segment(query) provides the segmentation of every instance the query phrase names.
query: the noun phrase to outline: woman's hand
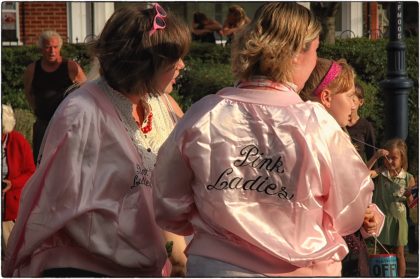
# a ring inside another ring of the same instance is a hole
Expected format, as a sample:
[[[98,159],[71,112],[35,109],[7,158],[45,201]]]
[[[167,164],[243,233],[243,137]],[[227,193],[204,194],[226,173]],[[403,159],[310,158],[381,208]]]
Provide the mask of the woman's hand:
[[[374,213],[373,212],[370,208],[371,207],[368,207],[365,212],[364,220],[363,223],[363,227],[369,235],[370,234],[374,234],[377,229],[377,224]]]
[[[385,157],[389,155],[389,152],[387,150],[383,149],[379,149],[374,153],[376,154],[374,156],[378,159],[382,157]]]
[[[186,248],[186,244],[185,239],[184,237],[167,231],[163,231],[164,236],[166,240],[167,241],[171,241],[173,242],[171,254],[169,258],[171,262],[172,266],[171,277],[185,277],[186,273],[186,265],[187,259],[184,253],[184,251]]]
[[[6,185],[2,190],[2,193],[5,193],[11,189],[12,185],[11,181],[6,179],[2,181],[4,182],[3,183],[7,184]]]

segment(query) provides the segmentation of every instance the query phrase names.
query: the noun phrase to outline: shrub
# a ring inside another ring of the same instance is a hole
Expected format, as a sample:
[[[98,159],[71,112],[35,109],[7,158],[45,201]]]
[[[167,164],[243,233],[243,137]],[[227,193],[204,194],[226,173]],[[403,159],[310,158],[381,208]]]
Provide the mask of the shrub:
[[[19,109],[14,109],[15,117],[16,119],[16,123],[15,130],[23,134],[30,144],[32,145],[32,143],[33,125],[35,121],[35,117],[29,110],[21,109],[17,108]]]
[[[234,81],[231,73],[230,64],[217,64],[211,63],[203,64],[200,59],[189,59],[186,62],[187,65],[178,81],[178,85],[176,88],[176,92],[177,100],[180,104],[181,107],[185,112],[192,104],[208,94],[215,94],[221,89],[228,86],[232,86]]]
[[[378,83],[386,78],[387,64],[386,40],[371,41],[365,38],[356,38],[354,39],[337,39],[335,45],[321,45],[318,52],[318,56],[333,59],[345,58],[354,68],[357,74],[357,78],[361,81],[366,93],[366,102],[361,111],[361,115],[371,120],[375,126],[379,146],[384,138],[385,115],[384,106],[384,98]],[[185,59],[186,68],[178,82],[173,95],[185,112],[191,104],[208,94],[214,94],[223,87],[232,86],[234,81],[230,69],[230,47],[223,47],[219,45],[193,42],[189,53]],[[28,109],[23,92],[22,75],[26,66],[39,57],[39,52],[34,46],[25,46],[21,47],[2,47],[2,102],[11,103],[14,108]],[[407,142],[409,149],[409,165],[411,172],[417,173],[418,165],[418,133],[419,121],[418,78],[419,74],[418,69],[419,62],[418,57],[418,38],[410,38],[405,40],[406,44],[406,67],[408,76],[413,82],[413,89],[409,95],[409,128]],[[87,73],[90,59],[84,44],[71,45],[65,44],[62,50],[63,56],[76,60]]]

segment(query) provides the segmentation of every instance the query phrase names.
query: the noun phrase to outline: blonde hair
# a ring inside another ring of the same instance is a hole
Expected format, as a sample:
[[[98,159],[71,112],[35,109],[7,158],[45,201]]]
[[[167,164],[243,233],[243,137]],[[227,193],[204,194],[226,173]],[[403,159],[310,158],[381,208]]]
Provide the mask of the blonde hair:
[[[308,50],[312,41],[318,37],[321,30],[321,25],[309,10],[298,4],[290,2],[271,2],[263,5],[258,9],[252,21],[248,24],[235,36],[232,46],[232,70],[235,77],[240,80],[246,80],[255,75],[263,75],[273,81],[283,83],[291,80],[292,68],[292,58],[300,52]]]
[[[401,155],[401,160],[402,170],[403,168],[406,172],[408,168],[407,146],[404,140],[400,138],[395,138],[387,141],[384,146],[384,149],[390,151],[395,148],[399,150]]]
[[[58,38],[59,42],[59,46],[60,50],[63,44],[63,41],[60,35],[55,31],[50,30],[46,30],[41,33],[38,40],[38,46],[41,50],[44,46],[44,41],[48,41],[52,39],[53,38]]]
[[[247,19],[249,22],[249,19],[248,19],[245,11],[241,6],[237,5],[233,5],[229,7],[228,12],[228,16],[227,20],[230,27],[239,27],[240,24],[242,24],[246,23]],[[234,22],[233,22],[229,20],[229,16],[233,16],[234,20]]]
[[[315,90],[321,83],[328,72],[331,66],[334,61],[332,60],[322,58],[318,58],[316,65],[300,94],[303,100],[308,100],[317,101],[319,98],[319,96],[314,95]],[[352,89],[354,85],[355,73],[353,69],[343,58],[335,62],[341,66],[341,71],[337,77],[329,84],[325,87],[330,90],[333,94],[337,94],[346,92]]]
[[[3,134],[7,134],[13,131],[14,127],[15,127],[16,121],[12,107],[9,105],[4,105],[3,103],[2,108],[2,132]]]

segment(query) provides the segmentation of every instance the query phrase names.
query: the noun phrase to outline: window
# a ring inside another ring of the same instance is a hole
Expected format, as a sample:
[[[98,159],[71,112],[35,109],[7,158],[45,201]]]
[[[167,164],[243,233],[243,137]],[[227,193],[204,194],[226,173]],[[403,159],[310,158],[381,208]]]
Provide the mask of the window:
[[[2,40],[2,44],[9,44],[13,43],[17,44],[19,40],[18,35],[18,24],[19,20],[18,13],[18,2],[2,2],[1,11],[2,15],[1,30]]]

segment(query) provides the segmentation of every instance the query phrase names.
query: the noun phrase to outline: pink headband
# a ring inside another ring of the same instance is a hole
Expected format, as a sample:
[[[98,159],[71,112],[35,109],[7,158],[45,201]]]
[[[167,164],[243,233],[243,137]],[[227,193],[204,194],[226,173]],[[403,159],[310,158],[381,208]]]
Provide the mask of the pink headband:
[[[319,96],[322,91],[341,73],[342,68],[339,64],[334,61],[333,61],[331,66],[323,79],[316,89],[313,91],[313,95],[318,96]]]

